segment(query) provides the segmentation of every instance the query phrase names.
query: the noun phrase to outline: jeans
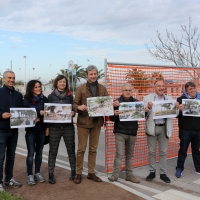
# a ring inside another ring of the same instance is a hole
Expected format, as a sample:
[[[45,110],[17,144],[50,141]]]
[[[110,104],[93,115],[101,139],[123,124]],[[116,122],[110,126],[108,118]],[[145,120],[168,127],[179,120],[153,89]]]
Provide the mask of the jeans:
[[[88,138],[89,136],[89,145],[88,164],[88,173],[94,173],[94,170],[96,165],[96,161],[97,149],[99,141],[99,138],[101,127],[99,126],[97,121],[95,121],[94,124],[95,125],[91,128],[86,128],[78,127],[78,146],[76,162],[76,174],[82,174],[83,168],[84,154],[86,149]]]
[[[3,174],[3,168],[5,157],[6,154],[5,172],[5,182],[11,181],[9,180],[12,179],[13,175],[14,162],[15,158],[15,154],[18,138],[18,131],[10,131],[9,133],[5,132],[2,130],[0,130],[0,181],[2,184]]]
[[[115,133],[116,147],[116,154],[114,162],[114,164],[113,169],[114,167],[113,176],[115,176],[117,179],[119,176],[120,171],[121,167],[121,164],[124,153],[124,148],[126,145],[126,159],[125,157],[126,174],[127,176],[131,176],[132,174],[132,161],[134,146],[135,146],[136,136],[132,136],[119,133]]]
[[[44,145],[45,137],[45,130],[41,130],[43,131],[36,131],[38,132],[32,131],[26,131],[25,140],[26,138],[27,151],[28,149],[26,161],[27,169],[27,174],[29,175],[33,175],[33,162],[34,152],[35,154],[35,173],[39,173],[40,171],[42,160],[42,154]]]
[[[149,136],[148,134],[147,139],[148,149],[149,153],[148,154],[149,162],[150,172],[155,172],[156,170],[156,165],[155,167],[156,162],[155,158],[156,152],[156,144],[158,140],[159,152],[159,156],[160,170],[160,174],[166,174],[166,169],[167,165],[166,160],[166,154],[168,146],[168,139],[165,134],[165,126],[156,126],[155,129],[155,136]]]
[[[194,165],[197,172],[200,172],[200,131],[195,131],[179,130],[180,148],[178,154],[177,167],[175,168],[181,168],[179,169],[184,170],[184,163],[187,156],[187,153],[188,147],[191,141],[192,154]]]

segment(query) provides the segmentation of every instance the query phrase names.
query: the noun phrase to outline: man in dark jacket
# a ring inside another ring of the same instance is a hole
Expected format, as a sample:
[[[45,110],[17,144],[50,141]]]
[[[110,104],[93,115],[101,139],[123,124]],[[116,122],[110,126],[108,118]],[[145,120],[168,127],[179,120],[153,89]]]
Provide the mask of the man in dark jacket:
[[[110,120],[115,122],[114,125],[114,129],[116,144],[116,154],[113,167],[114,169],[112,176],[108,178],[111,182],[115,181],[118,179],[120,171],[122,159],[124,154],[124,147],[126,144],[126,156],[125,160],[126,168],[126,181],[130,181],[134,183],[140,183],[140,181],[133,176],[132,173],[132,160],[134,147],[138,128],[138,122],[136,121],[120,121],[119,118],[120,111],[118,110],[119,108],[119,103],[126,102],[135,102],[139,100],[135,99],[131,96],[132,92],[132,85],[128,83],[125,83],[122,87],[122,94],[118,99],[118,100],[114,102],[114,116],[110,116]]]
[[[16,145],[17,147],[18,133],[18,129],[11,129],[10,126],[10,116],[11,118],[10,108],[14,108],[21,107],[22,105],[22,97],[21,93],[17,92],[14,88],[13,86],[15,82],[15,76],[14,72],[10,71],[5,71],[3,75],[3,80],[4,84],[2,88],[0,88],[0,142],[0,191],[3,191],[2,178],[3,180],[3,168],[5,156],[6,154],[5,173],[5,185],[8,186],[12,187],[17,188],[21,186],[21,184],[17,182],[13,179],[13,171],[15,155]]]
[[[182,100],[185,99],[193,99],[200,100],[200,94],[197,93],[196,87],[195,83],[191,82],[187,82],[185,85],[185,90],[183,96],[177,98],[177,102],[179,102],[179,109],[180,111],[178,117],[179,134],[180,144],[180,148],[178,153],[178,157],[176,171],[175,175],[178,179],[182,176],[182,172],[184,169],[184,163],[187,156],[187,153],[188,147],[191,141],[192,152],[192,155],[195,168],[195,172],[196,174],[200,174],[200,119],[199,117],[187,116],[183,116],[182,111],[184,109],[184,105],[182,104]]]

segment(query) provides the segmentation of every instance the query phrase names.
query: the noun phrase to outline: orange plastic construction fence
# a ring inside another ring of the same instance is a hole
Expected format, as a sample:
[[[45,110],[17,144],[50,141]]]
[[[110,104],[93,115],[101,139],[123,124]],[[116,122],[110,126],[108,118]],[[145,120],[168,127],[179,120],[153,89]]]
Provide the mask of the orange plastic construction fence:
[[[119,97],[121,94],[121,88],[122,84],[128,82],[133,85],[133,97],[141,101],[142,101],[144,96],[154,91],[154,85],[155,81],[160,79],[164,79],[166,88],[165,93],[171,96],[175,99],[183,94],[184,87],[186,82],[191,81],[196,83],[198,90],[200,85],[199,81],[200,77],[200,69],[196,68],[179,67],[163,66],[146,66],[126,64],[114,63],[109,63],[105,62],[106,74],[106,85],[108,92],[114,99]],[[148,149],[146,139],[146,135],[144,131],[144,121],[139,121],[139,128],[138,132],[135,146],[133,154],[133,167],[140,166],[148,164]],[[106,172],[112,172],[116,149],[115,146],[115,138],[113,132],[113,122],[110,121],[108,116],[106,119],[106,141],[105,160]],[[178,129],[177,120],[175,117],[173,120],[173,134],[169,141],[169,145],[167,153],[167,158],[172,158],[177,156],[179,148],[179,144]],[[125,169],[125,163],[123,157],[121,168],[121,170]],[[155,159],[158,161],[159,160],[158,151]],[[189,148],[187,153],[191,153],[191,148]]]

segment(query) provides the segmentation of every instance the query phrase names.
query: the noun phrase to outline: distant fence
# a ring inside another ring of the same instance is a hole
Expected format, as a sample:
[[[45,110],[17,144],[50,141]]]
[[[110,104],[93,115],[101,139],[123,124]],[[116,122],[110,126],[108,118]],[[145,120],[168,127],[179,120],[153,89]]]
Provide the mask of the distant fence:
[[[199,92],[200,86],[200,69],[198,68],[179,67],[169,66],[161,66],[143,65],[120,63],[113,63],[105,61],[106,85],[109,94],[114,98],[118,98],[121,94],[121,84],[128,82],[133,85],[133,96],[142,102],[144,96],[154,91],[154,82],[160,78],[164,78],[166,88],[164,93],[171,96],[175,99],[181,95],[184,89],[185,82],[191,81],[195,82]],[[144,131],[144,121],[139,121],[139,127],[134,153],[132,165],[133,167],[140,166],[148,164],[148,149],[146,139],[146,135]],[[106,139],[105,162],[106,172],[113,172],[113,164],[115,156],[115,138],[113,132],[113,122],[110,121],[108,116],[106,119]],[[173,118],[173,134],[169,141],[169,145],[167,154],[167,158],[172,158],[177,156],[179,148],[178,128],[177,123],[177,119]],[[121,169],[125,169],[125,163],[123,158]],[[158,151],[157,153],[156,160],[159,160]],[[191,149],[189,148],[187,153],[191,153]]]

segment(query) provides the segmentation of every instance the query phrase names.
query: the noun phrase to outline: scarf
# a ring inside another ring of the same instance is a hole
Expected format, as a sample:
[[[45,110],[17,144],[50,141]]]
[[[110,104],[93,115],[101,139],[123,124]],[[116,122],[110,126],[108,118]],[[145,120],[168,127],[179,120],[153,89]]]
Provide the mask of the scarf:
[[[183,93],[186,98],[189,99],[190,99],[190,98],[186,91],[183,92]],[[200,100],[200,94],[196,92],[196,97],[195,98],[199,100]]]
[[[54,92],[57,97],[62,100],[66,98],[67,91],[65,90],[62,92],[58,91],[58,89],[55,89]]]
[[[38,102],[42,99],[43,99],[43,94],[41,94],[37,96],[33,96],[31,100],[32,104],[36,104]]]

